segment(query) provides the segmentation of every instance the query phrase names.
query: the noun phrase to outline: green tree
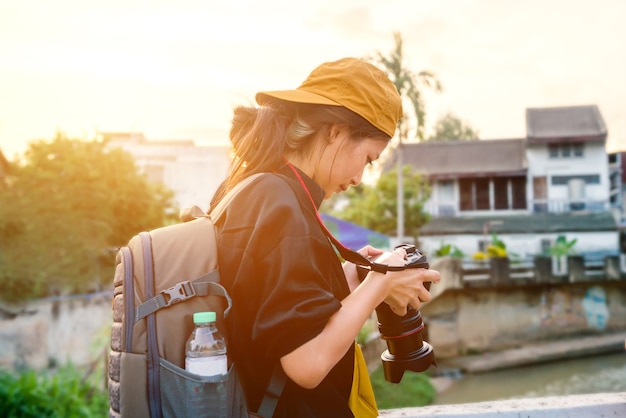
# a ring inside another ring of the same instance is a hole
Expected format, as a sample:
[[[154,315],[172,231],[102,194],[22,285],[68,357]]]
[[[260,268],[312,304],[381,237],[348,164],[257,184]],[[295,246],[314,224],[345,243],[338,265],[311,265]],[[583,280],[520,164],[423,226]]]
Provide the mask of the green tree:
[[[399,92],[403,99],[409,103],[412,110],[416,128],[413,136],[419,140],[424,140],[424,135],[426,112],[426,108],[423,97],[422,89],[432,89],[437,92],[441,91],[442,87],[440,82],[434,73],[424,70],[416,73],[408,68],[405,63],[405,56],[403,46],[403,40],[400,32],[393,32],[395,46],[388,55],[379,51],[375,52],[375,56],[367,59],[380,67],[387,73]],[[409,138],[409,121],[405,114],[398,123],[398,132],[401,143]]]
[[[397,201],[394,197],[397,192],[397,171],[393,169],[381,175],[378,180],[373,186],[362,184],[345,192],[341,198],[347,201],[347,204],[341,204],[336,200],[327,202],[330,207],[329,212],[334,216],[378,232],[389,235],[394,232],[396,225]],[[413,171],[407,164],[404,168],[403,177],[407,180],[403,198],[407,234],[416,242],[419,230],[429,219],[428,214],[424,212],[423,205],[430,195],[430,187],[426,177]],[[332,209],[335,205],[338,209]]]
[[[70,139],[59,133],[51,142],[39,141],[31,143],[22,160],[12,165],[7,187],[0,191],[0,298],[22,298],[37,297],[59,292],[80,292],[97,288],[101,283],[109,286],[112,275],[113,251],[107,250],[125,243],[137,232],[163,225],[166,221],[166,209],[171,207],[172,192],[159,185],[150,183],[139,172],[132,157],[120,149],[107,149],[104,142]]]
[[[462,120],[451,112],[450,112],[437,120],[434,126],[434,132],[426,140],[431,141],[467,140],[475,140],[479,139],[479,132],[466,122]]]
[[[416,73],[406,67],[401,33],[393,32],[395,47],[388,56],[379,51],[375,53],[375,57],[368,59],[378,65],[388,74],[401,96],[409,102],[414,114],[416,126],[414,137],[420,140],[424,140],[424,131],[426,110],[422,92],[422,88],[430,88],[441,92],[441,85],[437,77],[429,71],[421,71]],[[397,182],[396,196],[398,212],[396,218],[396,235],[400,241],[404,239],[405,221],[403,198],[405,194],[403,190],[404,186],[403,171],[397,168],[404,166],[403,159],[403,144],[409,136],[409,125],[408,120],[404,114],[398,123],[398,141],[395,151]]]

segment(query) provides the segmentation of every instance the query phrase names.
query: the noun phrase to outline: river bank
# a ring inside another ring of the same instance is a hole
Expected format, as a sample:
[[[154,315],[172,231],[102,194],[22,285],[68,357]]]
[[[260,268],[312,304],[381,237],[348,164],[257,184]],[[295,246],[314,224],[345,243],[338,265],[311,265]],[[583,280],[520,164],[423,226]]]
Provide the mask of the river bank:
[[[514,349],[461,357],[445,359],[438,361],[438,367],[431,369],[433,376],[431,380],[438,394],[445,396],[446,392],[457,386],[459,381],[463,376],[480,374],[515,368],[566,361],[571,359],[595,357],[614,354],[626,354],[626,332],[603,335],[589,335],[534,344]],[[626,365],[626,355],[622,361],[618,355],[615,361],[621,361]]]
[[[614,353],[626,350],[626,332],[617,332],[619,333],[579,336],[575,338],[566,338],[544,342],[538,342],[514,349],[450,358],[438,361],[438,368],[442,370],[457,370],[463,373],[478,373],[500,369],[565,359],[609,353]]]

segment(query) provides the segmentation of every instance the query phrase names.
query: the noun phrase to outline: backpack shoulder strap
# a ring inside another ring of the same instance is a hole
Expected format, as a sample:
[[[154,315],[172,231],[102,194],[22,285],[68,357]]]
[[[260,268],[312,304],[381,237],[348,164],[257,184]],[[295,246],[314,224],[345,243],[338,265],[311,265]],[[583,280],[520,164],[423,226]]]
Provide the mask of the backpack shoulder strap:
[[[182,221],[185,222],[200,218],[210,218],[213,223],[216,223],[222,216],[226,208],[238,193],[264,173],[256,173],[247,177],[238,183],[228,192],[224,196],[212,210],[208,214],[199,207],[195,206],[181,209],[179,216]]]
[[[226,208],[238,193],[251,183],[257,178],[266,173],[256,173],[247,177],[238,183],[230,190],[226,194],[210,212],[209,216],[214,224],[220,219],[224,212]]]
[[[225,298],[227,302],[227,307],[223,314],[225,318],[233,305],[230,296],[224,287],[219,284],[219,272],[216,270],[207,273],[191,281],[182,281],[167,289],[161,291],[157,294],[147,299],[135,309],[134,321],[136,322],[159,310],[170,306],[196,296],[221,296]],[[246,178],[237,184],[231,189],[209,214],[205,213],[202,209],[197,206],[182,209],[180,213],[181,220],[185,222],[200,218],[209,218],[211,222],[215,223],[223,214],[227,206],[237,194],[263,173],[256,173]]]
[[[264,418],[271,418],[273,415],[279,399],[282,393],[287,380],[287,377],[281,366],[280,361],[274,366],[269,383],[261,403],[256,414]]]

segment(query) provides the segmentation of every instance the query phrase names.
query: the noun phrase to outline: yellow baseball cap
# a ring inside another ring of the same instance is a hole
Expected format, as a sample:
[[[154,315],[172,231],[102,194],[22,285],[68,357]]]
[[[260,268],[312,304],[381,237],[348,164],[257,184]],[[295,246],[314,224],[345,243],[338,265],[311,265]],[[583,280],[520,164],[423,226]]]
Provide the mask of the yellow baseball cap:
[[[354,58],[344,58],[337,61],[323,63],[313,70],[306,80],[295,90],[270,91],[256,93],[256,100],[259,105],[264,105],[273,98],[291,102],[337,106],[342,106],[354,112],[391,137],[393,137],[398,120],[402,117],[402,102],[398,91],[385,72],[371,64],[362,60]]]

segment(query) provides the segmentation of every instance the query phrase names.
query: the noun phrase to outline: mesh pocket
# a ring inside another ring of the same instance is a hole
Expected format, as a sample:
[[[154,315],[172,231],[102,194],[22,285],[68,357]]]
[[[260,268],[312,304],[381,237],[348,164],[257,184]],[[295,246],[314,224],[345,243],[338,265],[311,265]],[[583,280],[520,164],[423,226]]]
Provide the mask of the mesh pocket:
[[[163,359],[160,359],[160,368],[162,409],[164,418],[177,417],[212,418],[248,417],[246,402],[234,365],[230,367],[228,373],[224,375],[205,377],[193,374]]]

